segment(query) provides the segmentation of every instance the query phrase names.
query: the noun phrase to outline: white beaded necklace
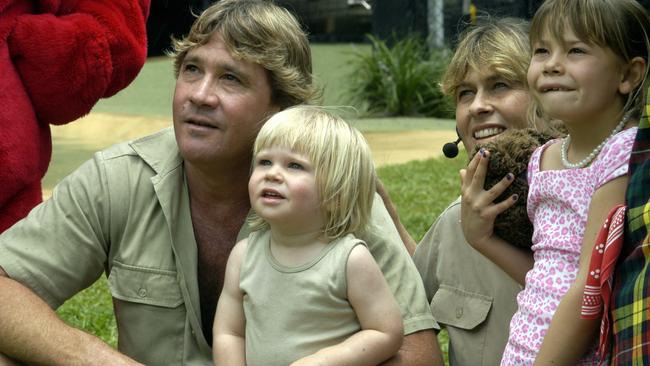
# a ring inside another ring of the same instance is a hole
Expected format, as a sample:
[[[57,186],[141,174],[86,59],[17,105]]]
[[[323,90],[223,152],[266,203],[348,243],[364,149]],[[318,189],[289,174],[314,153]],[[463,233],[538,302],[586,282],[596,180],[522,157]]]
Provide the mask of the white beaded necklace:
[[[589,164],[600,152],[605,145],[608,140],[615,135],[620,132],[627,123],[630,118],[630,113],[627,113],[613,130],[611,134],[603,141],[586,157],[578,163],[573,163],[569,162],[567,157],[568,153],[568,150],[571,139],[570,135],[567,135],[564,139],[561,146],[561,160],[564,167],[569,169],[578,168],[582,168]]]

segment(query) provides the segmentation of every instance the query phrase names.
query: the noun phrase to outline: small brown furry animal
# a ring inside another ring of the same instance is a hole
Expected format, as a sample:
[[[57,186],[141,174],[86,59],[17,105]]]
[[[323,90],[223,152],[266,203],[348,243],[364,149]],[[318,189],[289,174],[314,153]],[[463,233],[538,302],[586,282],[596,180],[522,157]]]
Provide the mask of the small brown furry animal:
[[[501,202],[516,193],[519,198],[514,205],[496,217],[494,225],[494,233],[511,244],[519,247],[530,248],[532,243],[533,226],[528,217],[526,205],[528,192],[527,169],[529,159],[536,148],[561,134],[558,133],[540,132],[534,129],[510,129],[501,134],[498,139],[476,147],[470,156],[474,156],[480,147],[490,151],[490,158],[484,186],[487,190],[501,180],[510,172],[516,177],[512,183],[494,202]]]

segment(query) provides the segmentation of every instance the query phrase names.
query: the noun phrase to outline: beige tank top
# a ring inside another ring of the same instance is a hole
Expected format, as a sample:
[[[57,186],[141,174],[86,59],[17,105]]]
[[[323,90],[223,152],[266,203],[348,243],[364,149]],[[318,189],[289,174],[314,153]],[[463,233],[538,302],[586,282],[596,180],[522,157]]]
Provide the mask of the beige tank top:
[[[366,244],[350,234],[331,243],[311,262],[298,267],[287,267],[280,264],[273,258],[270,249],[270,232],[267,230],[250,233],[247,250],[240,274],[240,288],[244,295],[243,303],[246,320],[246,366],[287,366],[294,361],[321,349],[341,342],[361,329],[355,313],[347,299],[346,264],[353,247]]]

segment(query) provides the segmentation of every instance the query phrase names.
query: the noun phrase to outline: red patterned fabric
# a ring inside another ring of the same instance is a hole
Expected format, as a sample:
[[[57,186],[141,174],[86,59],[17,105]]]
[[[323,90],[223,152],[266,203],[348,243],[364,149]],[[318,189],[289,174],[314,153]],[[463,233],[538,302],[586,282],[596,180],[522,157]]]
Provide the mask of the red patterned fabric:
[[[602,361],[609,351],[610,343],[611,320],[609,310],[603,311],[610,307],[614,271],[616,262],[620,254],[623,242],[623,234],[626,206],[618,205],[611,210],[597,236],[596,243],[593,249],[589,266],[589,271],[583,297],[581,315],[584,319],[597,319],[602,317],[599,346],[598,350]]]

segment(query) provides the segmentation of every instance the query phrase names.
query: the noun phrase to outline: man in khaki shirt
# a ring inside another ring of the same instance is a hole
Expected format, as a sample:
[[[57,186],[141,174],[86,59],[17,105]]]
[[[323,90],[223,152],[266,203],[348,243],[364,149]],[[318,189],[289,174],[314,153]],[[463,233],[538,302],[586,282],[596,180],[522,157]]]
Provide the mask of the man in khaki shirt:
[[[211,327],[216,303],[222,286],[224,267],[231,247],[248,233],[245,221],[250,209],[247,189],[253,141],[262,124],[271,114],[292,105],[310,101],[317,92],[312,84],[310,51],[307,39],[293,15],[265,0],[221,0],[206,10],[195,22],[188,36],[174,43],[176,85],[173,103],[173,127],[136,141],[120,144],[98,153],[56,187],[52,198],[32,211],[29,216],[0,236],[0,345],[0,353],[24,362],[53,365],[211,365]],[[406,335],[402,349],[387,365],[437,365],[441,360],[433,330],[434,323],[416,269],[406,253],[384,207],[375,203],[372,216],[378,230],[364,237],[401,307]],[[82,289],[92,284],[105,271],[114,300],[119,335],[117,351],[93,336],[63,324],[52,310]]]

